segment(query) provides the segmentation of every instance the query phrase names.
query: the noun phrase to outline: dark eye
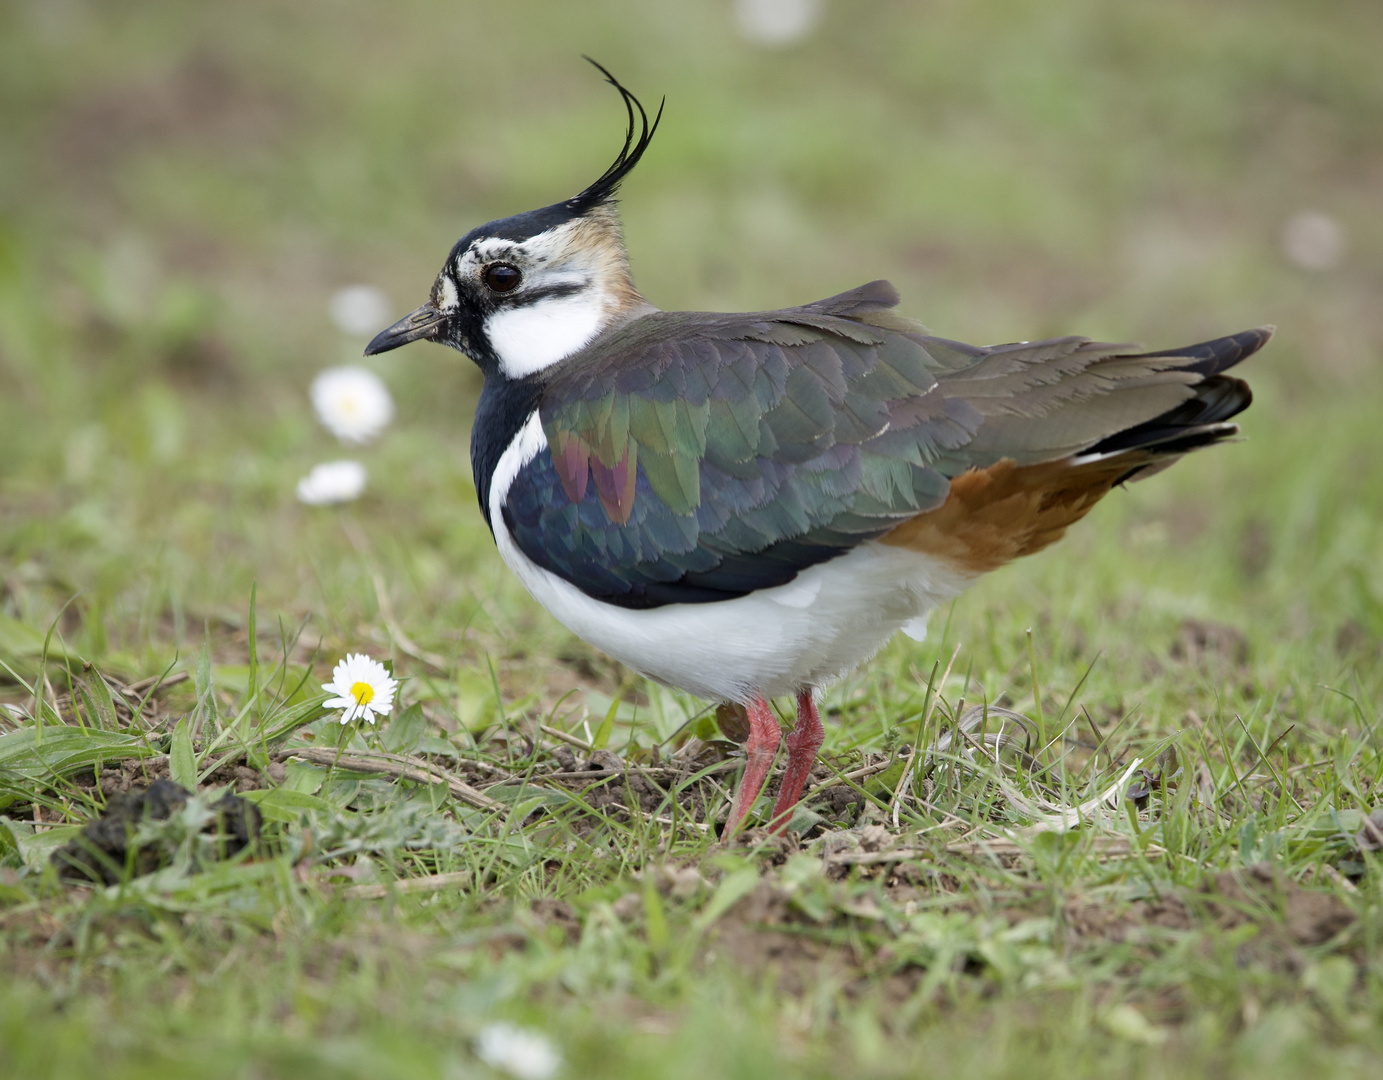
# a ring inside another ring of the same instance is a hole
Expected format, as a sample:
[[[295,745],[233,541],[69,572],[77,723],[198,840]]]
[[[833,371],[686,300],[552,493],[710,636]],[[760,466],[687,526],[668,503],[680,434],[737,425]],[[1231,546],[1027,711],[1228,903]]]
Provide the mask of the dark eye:
[[[501,293],[510,292],[519,285],[522,276],[519,270],[511,265],[500,263],[487,266],[483,272],[483,279],[487,287],[494,292]]]

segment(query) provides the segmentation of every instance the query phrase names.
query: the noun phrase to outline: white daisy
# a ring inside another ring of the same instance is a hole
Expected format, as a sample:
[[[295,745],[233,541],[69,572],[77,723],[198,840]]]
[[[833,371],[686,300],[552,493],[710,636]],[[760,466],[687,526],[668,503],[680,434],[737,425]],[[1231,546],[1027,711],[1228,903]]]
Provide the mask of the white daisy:
[[[310,392],[315,411],[325,427],[344,442],[366,443],[380,433],[393,417],[394,405],[388,390],[380,378],[365,368],[354,366],[325,369],[313,381]]]
[[[366,482],[366,469],[361,463],[351,460],[338,460],[317,465],[298,484],[296,490],[297,499],[306,504],[316,506],[332,505],[351,501],[362,495]]]
[[[368,336],[389,321],[390,307],[389,301],[378,288],[368,285],[354,285],[340,288],[332,295],[329,306],[330,317],[335,325],[345,333],[356,336]]]
[[[767,48],[779,48],[795,44],[806,38],[816,29],[824,14],[823,0],[736,0],[735,13],[741,36],[752,44]]]
[[[355,719],[363,719],[374,725],[376,715],[386,716],[391,712],[398,684],[381,663],[363,654],[349,654],[334,668],[332,681],[323,685],[323,690],[337,696],[325,701],[324,709],[344,709],[340,721],[343,725]]]
[[[520,1080],[546,1080],[554,1075],[560,1066],[561,1057],[548,1039],[540,1033],[501,1022],[487,1025],[478,1035],[475,1048],[478,1057],[493,1068],[503,1071]]]
[[[1344,233],[1336,219],[1320,211],[1307,210],[1295,214],[1284,225],[1281,236],[1282,248],[1289,261],[1300,268],[1313,271],[1332,270],[1340,264],[1346,253],[1346,243]]]

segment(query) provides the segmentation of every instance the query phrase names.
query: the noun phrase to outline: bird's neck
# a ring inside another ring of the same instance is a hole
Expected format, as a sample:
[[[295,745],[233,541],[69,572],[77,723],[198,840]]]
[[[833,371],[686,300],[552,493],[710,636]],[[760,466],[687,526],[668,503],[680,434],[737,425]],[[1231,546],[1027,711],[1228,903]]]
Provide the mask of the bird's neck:
[[[514,380],[494,371],[486,375],[473,423],[471,437],[471,457],[474,482],[480,507],[493,534],[494,524],[490,519],[490,494],[493,477],[501,457],[538,405],[543,389],[542,379],[536,376]]]

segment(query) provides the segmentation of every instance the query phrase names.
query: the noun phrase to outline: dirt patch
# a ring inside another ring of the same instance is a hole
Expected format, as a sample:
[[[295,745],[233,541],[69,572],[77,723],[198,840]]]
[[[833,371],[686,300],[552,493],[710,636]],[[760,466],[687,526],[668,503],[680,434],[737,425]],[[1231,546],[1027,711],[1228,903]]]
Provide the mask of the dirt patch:
[[[1198,889],[1120,905],[1075,898],[1065,907],[1065,925],[1076,941],[1106,940],[1120,942],[1137,940],[1146,928],[1182,931],[1209,929],[1229,930],[1251,924],[1262,927],[1276,952],[1298,946],[1319,946],[1331,940],[1358,921],[1356,913],[1335,894],[1309,890],[1265,863],[1246,868],[1224,871],[1206,879]]]
[[[135,839],[142,823],[168,821],[187,807],[192,793],[168,780],[159,779],[143,790],[120,793],[111,798],[104,814],[84,827],[78,837],[53,853],[50,860],[61,877],[72,880],[113,884],[127,877],[150,873],[171,862],[170,838],[161,838],[139,845]],[[200,830],[217,840],[210,850],[226,858],[258,843],[261,821],[258,808],[234,795],[227,794],[207,807],[211,814]]]
[[[536,924],[537,929],[545,933],[556,933],[566,944],[573,945],[580,939],[582,926],[575,909],[566,901],[548,898],[540,898],[533,901],[526,911],[525,921],[531,921]]]
[[[1171,645],[1170,654],[1174,658],[1198,665],[1214,660],[1240,668],[1248,664],[1249,656],[1249,643],[1245,634],[1234,626],[1206,620],[1188,619],[1182,623],[1177,637]]]
[[[1230,927],[1249,922],[1281,926],[1297,944],[1312,946],[1326,943],[1355,922],[1357,915],[1336,895],[1310,891],[1263,863],[1245,869],[1219,873],[1203,890],[1209,897],[1209,904],[1220,926]]]
[[[886,928],[911,909],[907,902],[943,901],[945,912],[999,917],[1012,926],[1052,914],[1050,893],[1035,888],[1027,901],[1020,894],[999,908],[926,866],[911,874],[901,863],[890,870],[883,896],[898,908],[889,916],[868,896],[838,897],[826,922],[813,921],[794,908],[789,895],[769,872],[755,890],[716,924],[704,954],[706,963],[729,958],[737,969],[756,978],[771,978],[781,992],[806,995],[826,979],[850,994],[881,991],[888,996],[905,996],[917,986],[923,968],[914,963],[897,964]],[[1301,948],[1328,944],[1356,923],[1357,916],[1337,895],[1309,890],[1266,865],[1214,874],[1197,890],[1130,902],[1074,897],[1062,906],[1056,932],[1066,950],[1082,951],[1113,943],[1155,948],[1168,932],[1207,932],[1200,947],[1211,950],[1220,932],[1251,924],[1261,931],[1236,947],[1236,962],[1295,975],[1307,965]],[[764,861],[781,862],[782,853],[774,851]]]
[[[779,992],[803,997],[822,984],[839,985],[850,997],[878,989],[885,983],[896,983],[891,992],[904,996],[916,985],[917,972],[885,974],[882,969],[890,962],[888,956],[862,944],[848,946],[821,939],[821,928],[792,910],[783,891],[766,879],[717,924],[702,957],[706,964],[728,959],[742,973],[761,979],[770,978]]]
[[[157,781],[170,780],[168,759],[162,757],[145,760],[131,759],[102,769],[98,778],[90,770],[76,775],[72,781],[80,789],[91,791],[98,789],[107,798],[139,790]],[[284,778],[285,772],[283,765],[272,762],[266,771],[261,771],[239,763],[227,762],[208,775],[200,787],[230,786],[235,794],[270,787]]]

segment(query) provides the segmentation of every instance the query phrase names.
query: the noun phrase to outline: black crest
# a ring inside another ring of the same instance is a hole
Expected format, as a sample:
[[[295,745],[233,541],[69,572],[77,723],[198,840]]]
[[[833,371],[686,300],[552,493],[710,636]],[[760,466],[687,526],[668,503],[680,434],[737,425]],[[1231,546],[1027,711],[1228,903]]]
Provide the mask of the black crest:
[[[651,124],[645,110],[636,97],[616,80],[603,66],[587,57],[588,61],[594,65],[619,92],[626,107],[628,122],[624,145],[615,160],[599,178],[579,194],[568,200],[487,223],[473,230],[456,243],[449,257],[451,262],[478,239],[496,237],[521,242],[579,217],[612,200],[620,184],[638,162],[651,141],[662,114],[662,103]],[[639,131],[636,138],[636,113]]]
[[[562,204],[575,216],[584,214],[593,208],[612,199],[622,181],[637,164],[650,142],[661,118],[665,99],[661,103],[651,125],[645,110],[637,98],[614,77],[605,67],[589,57],[583,57],[604,75],[607,82],[619,92],[625,104],[628,118],[625,142],[618,156],[599,178],[580,193]],[[636,140],[635,133],[636,111],[641,129]]]

